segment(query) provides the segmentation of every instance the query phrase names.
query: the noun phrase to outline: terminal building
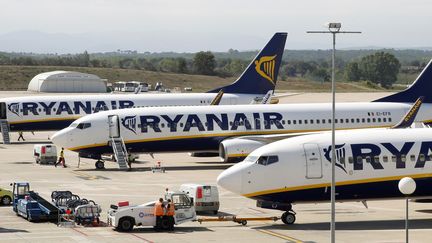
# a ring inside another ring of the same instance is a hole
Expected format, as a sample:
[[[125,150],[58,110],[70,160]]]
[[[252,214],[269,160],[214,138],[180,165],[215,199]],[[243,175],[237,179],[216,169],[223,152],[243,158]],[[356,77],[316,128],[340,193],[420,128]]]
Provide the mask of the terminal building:
[[[48,92],[71,93],[103,93],[107,92],[107,81],[95,75],[91,74],[69,71],[52,71],[38,74],[31,80],[28,86],[28,91],[39,92]]]

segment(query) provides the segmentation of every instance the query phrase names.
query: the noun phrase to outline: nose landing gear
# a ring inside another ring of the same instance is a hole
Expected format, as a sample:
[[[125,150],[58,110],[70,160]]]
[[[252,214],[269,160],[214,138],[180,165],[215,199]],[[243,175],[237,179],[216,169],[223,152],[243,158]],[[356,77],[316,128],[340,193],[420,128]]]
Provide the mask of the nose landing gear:
[[[95,163],[96,170],[97,169],[105,169],[104,163],[105,162],[101,160],[97,160]]]
[[[290,225],[294,223],[296,219],[296,214],[295,212],[291,210],[292,211],[287,211],[282,214],[281,219],[284,224]]]

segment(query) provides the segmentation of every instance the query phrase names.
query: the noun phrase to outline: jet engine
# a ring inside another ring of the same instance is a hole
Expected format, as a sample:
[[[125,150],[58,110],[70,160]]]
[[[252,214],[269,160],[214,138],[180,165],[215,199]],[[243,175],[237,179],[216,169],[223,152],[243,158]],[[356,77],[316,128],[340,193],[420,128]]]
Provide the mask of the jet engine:
[[[219,156],[223,162],[238,162],[245,158],[247,155],[256,149],[266,144],[265,142],[257,141],[248,139],[238,138],[234,138],[232,139],[227,139],[221,142],[219,146]]]

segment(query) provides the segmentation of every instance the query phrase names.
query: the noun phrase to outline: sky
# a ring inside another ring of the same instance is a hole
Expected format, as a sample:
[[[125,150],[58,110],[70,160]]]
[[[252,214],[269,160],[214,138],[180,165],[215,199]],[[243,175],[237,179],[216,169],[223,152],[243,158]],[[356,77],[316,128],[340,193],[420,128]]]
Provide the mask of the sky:
[[[226,51],[231,48],[239,50],[257,50],[263,47],[275,32],[281,31],[288,32],[286,49],[331,49],[331,35],[305,34],[309,30],[325,30],[325,22],[342,22],[342,30],[351,31],[362,31],[362,34],[340,34],[337,38],[337,48],[345,48],[385,47],[390,48],[417,48],[432,47],[432,17],[430,13],[432,1],[422,0],[284,0],[36,0],[0,0],[1,11],[0,18],[0,51],[17,52],[56,53],[103,52],[122,50],[136,50],[140,52],[195,52],[203,50],[218,51]]]

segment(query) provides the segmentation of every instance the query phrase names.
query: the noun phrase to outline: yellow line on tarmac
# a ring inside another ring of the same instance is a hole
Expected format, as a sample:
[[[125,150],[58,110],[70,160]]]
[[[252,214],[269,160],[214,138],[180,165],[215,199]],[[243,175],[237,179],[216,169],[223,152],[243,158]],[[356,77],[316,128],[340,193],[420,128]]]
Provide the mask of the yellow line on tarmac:
[[[290,242],[299,243],[303,243],[303,241],[297,239],[281,234],[268,230],[258,229],[257,231],[271,235],[282,239],[288,240]]]

